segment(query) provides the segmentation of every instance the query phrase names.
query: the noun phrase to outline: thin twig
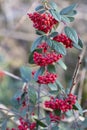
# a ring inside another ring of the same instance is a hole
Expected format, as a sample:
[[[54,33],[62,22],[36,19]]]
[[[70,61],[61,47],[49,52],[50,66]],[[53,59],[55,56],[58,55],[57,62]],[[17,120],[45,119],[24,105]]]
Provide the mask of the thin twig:
[[[19,77],[7,71],[1,70],[5,75],[9,75],[8,76],[21,81],[23,80]]]
[[[80,105],[81,103],[82,94],[83,90],[83,86],[86,74],[86,70],[87,69],[83,68],[80,74],[80,83],[78,93],[78,99]]]

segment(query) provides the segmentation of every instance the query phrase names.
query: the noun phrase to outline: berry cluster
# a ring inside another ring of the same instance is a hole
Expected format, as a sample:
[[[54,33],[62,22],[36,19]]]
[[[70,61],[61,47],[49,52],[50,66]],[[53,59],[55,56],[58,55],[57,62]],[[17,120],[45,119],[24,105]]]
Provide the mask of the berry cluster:
[[[69,38],[64,34],[60,34],[56,36],[52,39],[58,42],[62,42],[65,46],[67,48],[72,48],[73,47],[72,40]]]
[[[44,54],[45,53],[49,47],[46,42],[42,42],[41,44],[37,46],[38,48],[43,49]]]
[[[29,130],[34,130],[36,126],[36,122],[35,122],[30,123],[29,121],[29,123],[23,120],[23,118],[20,118],[19,121],[20,121],[20,125],[18,126],[19,130],[26,130],[31,129]]]
[[[52,62],[57,62],[61,57],[62,59],[62,55],[61,54],[57,54],[54,52],[49,53],[49,52],[45,54],[41,54],[37,52],[34,52],[33,59],[36,64],[40,66],[44,66],[54,63]]]
[[[51,111],[50,116],[51,121],[61,121],[59,120],[64,119],[64,115],[59,116],[54,114],[53,114]]]
[[[43,84],[45,84],[54,83],[57,77],[57,75],[53,73],[46,72],[44,75],[39,75],[38,78],[38,83]]]
[[[69,110],[73,109],[73,106],[76,102],[76,96],[72,94],[69,94],[67,98],[63,100],[64,99],[55,99],[51,98],[50,101],[45,101],[45,107],[50,108],[53,110],[61,110],[63,112],[67,112]]]
[[[20,126],[19,124],[17,128],[12,128],[11,130],[35,130],[36,124],[36,122],[35,122],[30,123],[29,121],[29,123],[24,120],[22,119],[24,118],[20,118],[19,120],[20,122]],[[11,129],[7,128],[6,130],[10,130]]]
[[[50,32],[54,25],[58,23],[58,21],[53,18],[51,14],[47,13],[39,14],[41,13],[35,12],[32,14],[28,14],[29,18],[33,21],[33,26],[37,29],[46,33]]]

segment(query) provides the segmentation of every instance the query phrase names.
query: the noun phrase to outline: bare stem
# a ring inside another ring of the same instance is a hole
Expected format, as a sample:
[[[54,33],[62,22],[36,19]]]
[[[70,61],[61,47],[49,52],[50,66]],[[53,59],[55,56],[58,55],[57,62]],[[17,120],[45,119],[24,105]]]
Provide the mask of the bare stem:
[[[19,77],[9,72],[2,70],[6,75],[13,78],[21,81],[22,79]]]
[[[77,79],[77,77],[79,73],[81,64],[86,50],[86,49],[85,45],[81,53],[78,57],[78,62],[77,62],[75,70],[73,75],[71,88],[70,89],[70,93],[71,93],[73,89],[76,85]]]

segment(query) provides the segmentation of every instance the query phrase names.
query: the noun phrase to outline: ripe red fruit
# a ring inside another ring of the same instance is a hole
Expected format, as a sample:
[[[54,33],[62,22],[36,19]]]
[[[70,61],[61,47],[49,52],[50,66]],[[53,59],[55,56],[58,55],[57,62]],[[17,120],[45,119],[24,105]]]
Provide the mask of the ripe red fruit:
[[[44,13],[42,14],[35,12],[32,14],[28,14],[29,18],[33,21],[33,26],[37,29],[46,33],[50,32],[54,25],[58,23],[58,21],[54,19],[50,13]]]
[[[52,39],[58,42],[62,42],[65,46],[67,48],[72,48],[73,47],[72,40],[69,38],[64,34],[60,34],[56,36]]]
[[[45,84],[54,83],[57,77],[57,75],[53,73],[51,73],[47,72],[43,75],[38,76],[38,83],[43,84]]]
[[[40,66],[45,66],[53,63],[56,62],[61,58],[62,58],[62,55],[60,54],[58,54],[54,52],[49,52],[45,54],[37,53],[39,52],[34,52],[33,59],[36,64]]]

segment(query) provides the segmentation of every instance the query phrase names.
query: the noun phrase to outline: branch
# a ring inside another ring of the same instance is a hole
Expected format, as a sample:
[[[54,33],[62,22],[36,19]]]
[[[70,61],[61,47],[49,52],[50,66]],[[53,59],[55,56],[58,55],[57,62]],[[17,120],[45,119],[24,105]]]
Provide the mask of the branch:
[[[21,81],[23,80],[19,77],[9,72],[2,70],[0,70],[2,72],[6,75],[8,75],[8,76]]]
[[[70,94],[73,90],[73,88],[75,88],[77,80],[77,77],[79,73],[81,64],[85,53],[86,51],[86,47],[85,45],[81,53],[78,57],[78,62],[77,62],[75,70],[73,75],[71,88],[70,89]]]

